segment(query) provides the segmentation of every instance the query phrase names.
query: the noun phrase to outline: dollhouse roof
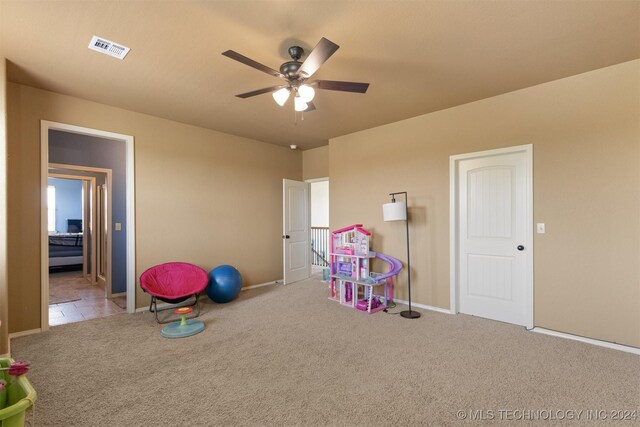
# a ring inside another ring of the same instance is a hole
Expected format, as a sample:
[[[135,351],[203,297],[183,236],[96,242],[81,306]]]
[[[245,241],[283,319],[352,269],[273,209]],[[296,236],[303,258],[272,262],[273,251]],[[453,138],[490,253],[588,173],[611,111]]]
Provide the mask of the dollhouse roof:
[[[365,235],[370,236],[371,236],[371,233],[364,229],[360,227],[356,227],[356,231],[357,231]]]
[[[337,234],[352,231],[356,231],[367,236],[371,236],[371,233],[366,230],[362,228],[362,224],[355,224],[336,230],[332,231],[332,234]]]

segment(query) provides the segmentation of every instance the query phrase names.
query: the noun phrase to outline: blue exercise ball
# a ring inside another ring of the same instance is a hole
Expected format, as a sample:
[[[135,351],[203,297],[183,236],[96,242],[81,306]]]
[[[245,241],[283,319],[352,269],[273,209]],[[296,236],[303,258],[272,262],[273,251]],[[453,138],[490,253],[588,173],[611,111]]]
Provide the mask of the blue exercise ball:
[[[226,303],[231,301],[239,295],[242,287],[242,278],[238,270],[232,266],[228,265],[221,265],[212,270],[209,274],[210,279],[207,289],[207,293],[210,299],[218,303]]]

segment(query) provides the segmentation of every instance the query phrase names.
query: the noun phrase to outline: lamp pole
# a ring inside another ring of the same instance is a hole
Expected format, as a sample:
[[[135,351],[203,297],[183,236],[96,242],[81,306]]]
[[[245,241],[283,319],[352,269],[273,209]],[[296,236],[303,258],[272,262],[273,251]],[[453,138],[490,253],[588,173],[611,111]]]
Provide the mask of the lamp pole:
[[[406,191],[402,192],[389,193],[390,196],[392,196],[392,202],[395,202],[395,195],[403,194],[405,198],[405,219],[406,227],[407,261],[408,292],[408,300],[409,310],[407,310],[400,312],[400,315],[405,318],[413,319],[418,318],[421,316],[419,312],[412,311],[411,300],[411,276],[410,253],[409,224],[408,221],[409,220],[408,213],[408,195]]]

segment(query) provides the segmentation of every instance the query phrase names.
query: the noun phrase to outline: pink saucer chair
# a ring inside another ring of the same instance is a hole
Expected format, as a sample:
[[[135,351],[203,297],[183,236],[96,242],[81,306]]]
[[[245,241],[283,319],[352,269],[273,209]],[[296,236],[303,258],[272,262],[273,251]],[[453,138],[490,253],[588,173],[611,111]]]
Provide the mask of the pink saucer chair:
[[[175,309],[175,306],[158,310],[157,305],[157,299],[172,304],[179,304],[192,298],[196,298],[194,302],[182,306],[197,306],[196,313],[191,318],[199,316],[200,308],[198,303],[199,295],[207,286],[209,279],[207,272],[203,269],[193,264],[181,262],[171,262],[154,266],[146,270],[140,277],[140,285],[143,290],[151,296],[151,301],[149,310],[155,314],[155,318],[158,323],[168,323],[174,319],[167,319],[159,320],[157,311],[171,310]]]

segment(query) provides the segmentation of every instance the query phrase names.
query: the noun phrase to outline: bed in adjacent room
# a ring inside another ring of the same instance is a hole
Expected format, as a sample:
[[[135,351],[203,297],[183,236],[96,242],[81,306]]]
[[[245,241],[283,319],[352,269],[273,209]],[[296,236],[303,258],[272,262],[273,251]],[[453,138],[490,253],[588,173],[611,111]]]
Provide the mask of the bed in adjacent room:
[[[49,235],[49,267],[57,267],[83,264],[83,233],[79,232],[80,233],[57,233]]]

